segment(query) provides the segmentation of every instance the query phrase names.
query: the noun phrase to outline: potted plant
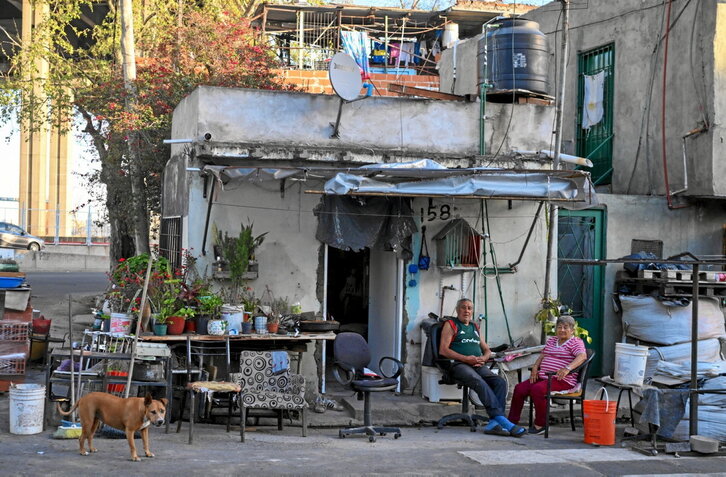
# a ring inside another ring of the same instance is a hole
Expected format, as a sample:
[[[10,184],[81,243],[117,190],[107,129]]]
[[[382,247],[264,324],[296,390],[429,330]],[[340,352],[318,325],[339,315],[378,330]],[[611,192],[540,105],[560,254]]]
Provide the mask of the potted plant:
[[[157,314],[153,315],[153,331],[154,335],[159,336],[165,336],[167,333],[167,322],[166,324],[167,317],[162,315],[161,312]]]
[[[192,320],[196,314],[196,310],[187,306],[183,306],[177,310],[175,314],[184,318],[185,322],[184,327],[184,332],[196,332],[196,322]]]
[[[559,299],[550,299],[542,299],[542,307],[535,315],[535,319],[542,324],[542,342],[544,342],[546,336],[551,336],[555,334],[555,326],[558,317],[565,315],[569,315],[573,312],[569,307],[563,305]],[[575,330],[575,336],[579,337],[589,344],[592,340],[587,329],[581,327],[577,323]]]
[[[212,320],[219,320],[221,308],[223,304],[223,301],[221,297],[215,294],[211,294],[199,297],[199,313],[197,319],[197,332],[200,334],[206,334],[208,331],[208,322]]]
[[[283,298],[273,298],[270,304],[270,313],[268,314],[267,327],[269,333],[277,333],[279,328],[279,322],[283,314],[288,312],[289,305],[287,297]]]
[[[274,334],[278,332],[279,328],[279,316],[274,314],[272,314],[268,316],[267,321],[267,329],[270,334]]]

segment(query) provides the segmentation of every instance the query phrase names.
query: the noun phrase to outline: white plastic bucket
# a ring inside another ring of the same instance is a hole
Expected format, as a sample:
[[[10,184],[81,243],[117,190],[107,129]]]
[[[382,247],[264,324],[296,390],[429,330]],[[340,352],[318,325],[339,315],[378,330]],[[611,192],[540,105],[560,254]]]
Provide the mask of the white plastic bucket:
[[[617,383],[628,385],[642,386],[643,382],[648,354],[648,347],[622,343],[615,343],[615,356],[614,379]]]
[[[119,333],[128,334],[130,330],[132,320],[131,316],[124,313],[112,313],[110,320],[110,331],[113,333]]]
[[[10,387],[9,394],[9,406],[10,434],[26,435],[42,433],[43,425],[45,401],[45,386],[38,384],[15,384]]]
[[[244,308],[229,306],[223,306],[221,315],[222,319],[228,321],[227,330],[237,330],[237,332],[240,332],[244,314]]]

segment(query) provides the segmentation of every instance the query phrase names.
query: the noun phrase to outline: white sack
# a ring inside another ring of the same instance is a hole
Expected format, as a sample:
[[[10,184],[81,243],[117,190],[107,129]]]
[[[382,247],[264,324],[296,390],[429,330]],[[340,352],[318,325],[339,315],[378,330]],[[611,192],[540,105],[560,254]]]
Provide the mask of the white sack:
[[[681,362],[690,362],[691,350],[691,342],[674,345],[654,347],[649,348],[646,364],[645,374],[645,378],[652,377],[659,361],[664,361],[680,363]],[[700,362],[714,362],[722,359],[720,351],[720,340],[713,338],[712,339],[702,340],[698,342],[698,356],[697,360]]]
[[[717,406],[722,408],[726,408],[726,394],[701,394],[699,397],[699,404],[713,406]],[[707,380],[701,388],[706,390],[711,389],[711,390],[726,389],[726,376],[720,376]]]
[[[698,435],[709,437],[722,441],[726,441],[726,413],[723,408],[712,406],[699,406]],[[689,411],[689,405],[687,402],[686,407],[686,418],[682,419],[677,426],[673,434],[672,438],[679,441],[689,441],[689,421],[687,418]]]
[[[623,328],[626,335],[639,340],[662,345],[671,345],[691,341],[691,317],[692,303],[685,307],[673,306],[666,306],[653,297],[643,295],[633,296],[621,295],[622,315]],[[726,336],[726,330],[724,326],[724,315],[719,306],[718,299],[707,297],[699,298],[698,340]]]

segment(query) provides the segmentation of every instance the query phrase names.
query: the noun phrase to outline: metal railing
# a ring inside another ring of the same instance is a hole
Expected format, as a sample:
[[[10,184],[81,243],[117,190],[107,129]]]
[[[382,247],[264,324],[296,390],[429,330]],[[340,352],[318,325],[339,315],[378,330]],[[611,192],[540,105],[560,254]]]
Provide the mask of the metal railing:
[[[20,207],[16,203],[8,202],[0,203],[0,221],[17,225],[24,229],[27,233],[42,238],[48,244],[83,244],[87,245],[106,244],[110,241],[110,228],[109,224],[98,225],[103,219],[104,215],[102,209],[94,209],[91,205],[82,206],[74,210],[54,209],[35,209]]]

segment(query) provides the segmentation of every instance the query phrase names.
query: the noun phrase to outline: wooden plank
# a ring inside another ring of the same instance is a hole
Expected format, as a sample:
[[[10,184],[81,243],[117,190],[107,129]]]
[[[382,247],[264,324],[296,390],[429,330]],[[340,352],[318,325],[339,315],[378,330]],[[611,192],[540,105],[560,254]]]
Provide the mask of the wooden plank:
[[[0,272],[0,277],[19,278],[25,278],[26,274],[23,272]]]
[[[707,282],[726,282],[726,272],[722,271],[703,271],[699,273],[699,280]]]
[[[552,100],[533,97],[518,97],[518,104],[532,104],[544,106],[550,106],[554,105],[554,101]]]
[[[419,96],[434,99],[456,101],[465,101],[468,99],[464,96],[450,94],[411,86],[407,86],[402,84],[391,83],[388,87],[389,91],[404,95],[415,96]]]
[[[692,271],[676,270],[664,270],[665,276],[668,280],[682,281],[686,281],[690,282],[692,279]]]
[[[638,273],[638,278],[649,279],[657,279],[661,278],[661,270],[639,270]]]

